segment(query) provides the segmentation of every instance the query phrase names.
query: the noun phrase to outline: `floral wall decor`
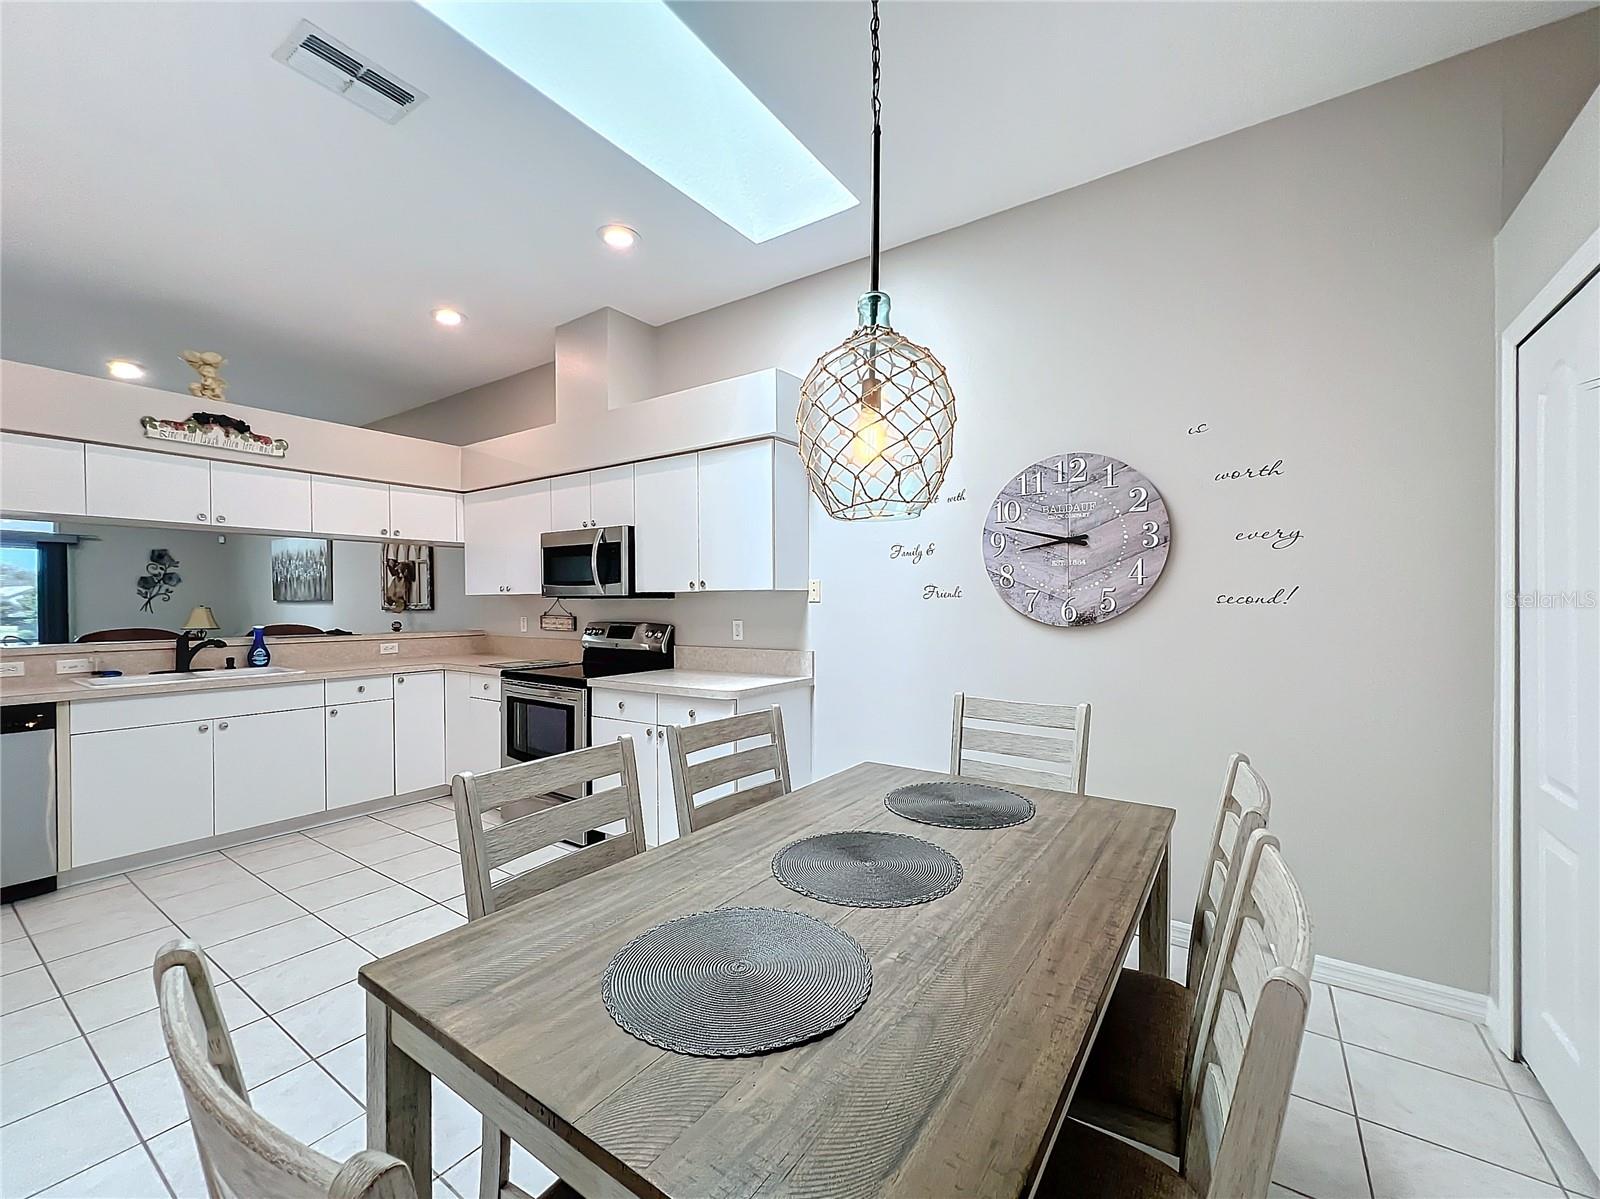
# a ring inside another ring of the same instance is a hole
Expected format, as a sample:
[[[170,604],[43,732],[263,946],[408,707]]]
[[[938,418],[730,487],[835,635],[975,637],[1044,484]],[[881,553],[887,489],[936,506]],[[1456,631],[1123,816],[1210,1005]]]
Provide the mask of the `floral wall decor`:
[[[141,611],[151,612],[155,601],[169,602],[182,580],[176,569],[181,565],[166,548],[151,549],[145,572],[136,580],[136,590],[143,601]]]

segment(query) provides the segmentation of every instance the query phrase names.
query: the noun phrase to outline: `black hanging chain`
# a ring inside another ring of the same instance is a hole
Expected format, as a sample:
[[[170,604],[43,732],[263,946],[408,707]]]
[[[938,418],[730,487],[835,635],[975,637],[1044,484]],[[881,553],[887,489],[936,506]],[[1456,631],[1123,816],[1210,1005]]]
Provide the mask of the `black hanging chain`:
[[[879,285],[880,219],[879,184],[881,161],[881,104],[880,95],[881,65],[879,0],[871,0],[871,19],[869,25],[871,48],[872,96],[871,103],[873,120],[872,139],[872,186],[870,290],[877,293]]]

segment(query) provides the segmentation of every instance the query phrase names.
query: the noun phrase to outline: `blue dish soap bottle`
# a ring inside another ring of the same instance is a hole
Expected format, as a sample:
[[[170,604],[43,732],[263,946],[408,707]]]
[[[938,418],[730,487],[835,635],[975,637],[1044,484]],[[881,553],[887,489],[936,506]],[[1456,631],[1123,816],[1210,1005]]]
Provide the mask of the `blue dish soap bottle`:
[[[264,667],[270,664],[270,653],[265,643],[263,626],[254,626],[253,631],[253,642],[247,656],[247,662],[250,667]]]

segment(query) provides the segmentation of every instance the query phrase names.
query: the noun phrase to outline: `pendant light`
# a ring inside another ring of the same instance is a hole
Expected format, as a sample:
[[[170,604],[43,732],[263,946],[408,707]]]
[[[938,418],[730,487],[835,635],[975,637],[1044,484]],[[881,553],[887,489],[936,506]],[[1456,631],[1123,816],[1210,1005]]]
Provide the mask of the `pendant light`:
[[[842,520],[898,519],[917,516],[936,499],[953,453],[955,402],[942,364],[929,350],[906,339],[889,325],[889,296],[879,289],[881,122],[880,83],[879,0],[872,0],[870,27],[872,79],[872,183],[870,288],[857,303],[858,327],[846,340],[820,357],[802,385],[798,417],[799,451],[813,492],[831,517]]]

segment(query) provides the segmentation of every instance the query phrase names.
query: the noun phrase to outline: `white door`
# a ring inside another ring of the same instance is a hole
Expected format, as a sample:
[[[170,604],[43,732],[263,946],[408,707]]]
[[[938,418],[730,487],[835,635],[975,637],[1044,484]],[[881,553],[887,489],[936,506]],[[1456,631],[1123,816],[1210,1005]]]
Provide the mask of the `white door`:
[[[321,707],[230,717],[215,721],[214,741],[214,831],[220,835],[326,810],[324,719]]]
[[[390,486],[390,536],[416,542],[449,542],[458,540],[457,493],[431,489]]]
[[[465,581],[467,594],[482,595],[507,594],[539,594],[542,569],[540,539],[542,533],[551,529],[550,485],[546,480],[471,493],[464,498]]]
[[[636,586],[639,590],[657,592],[686,592],[699,590],[700,566],[698,523],[698,471],[695,453],[638,463],[635,468],[635,560]]]
[[[86,446],[86,505],[88,514],[118,519],[176,524],[210,524],[211,502],[210,464],[206,459],[169,454],[151,453],[111,446],[90,445]]]
[[[659,806],[661,802],[661,789],[658,785],[658,731],[656,726],[600,717],[590,717],[590,736],[592,745],[612,744],[625,734],[632,737],[639,782],[644,834],[647,846],[652,847],[662,843],[662,822]],[[593,781],[592,791],[598,793],[620,785],[619,775]],[[606,826],[602,831],[610,834],[625,831],[622,827]],[[666,769],[664,757],[659,768]],[[670,806],[670,792],[667,801]]]
[[[551,513],[552,530],[572,530],[589,527],[592,521],[589,472],[583,472],[550,480]]]
[[[212,721],[199,721],[72,735],[71,740],[71,788],[72,867],[77,867],[211,836],[213,831],[212,798],[213,776]]]
[[[1524,1057],[1593,1166],[1600,1162],[1600,829],[1600,535],[1600,280],[1592,279],[1518,349],[1518,537],[1519,755],[1522,1042]]]
[[[635,515],[634,465],[626,465],[589,472],[591,515],[592,524],[601,527],[633,524]]]
[[[327,806],[329,810],[394,794],[394,703],[383,699],[325,708]]]
[[[374,482],[314,475],[312,479],[312,532],[335,536],[342,535],[367,538],[387,537],[390,533],[390,489],[387,484]]]
[[[85,514],[85,448],[82,442],[33,437],[12,433],[0,434],[0,508],[7,516],[22,515],[66,516]]]
[[[304,472],[270,469],[230,462],[214,461],[211,465],[211,501],[212,523],[219,526],[291,532],[309,532],[311,528],[311,478]]]
[[[394,730],[394,793],[399,795],[448,783],[445,765],[445,693],[443,672],[397,674],[393,676]]]
[[[704,451],[698,455],[698,517],[701,590],[770,590],[773,586],[773,442],[765,441]]]

